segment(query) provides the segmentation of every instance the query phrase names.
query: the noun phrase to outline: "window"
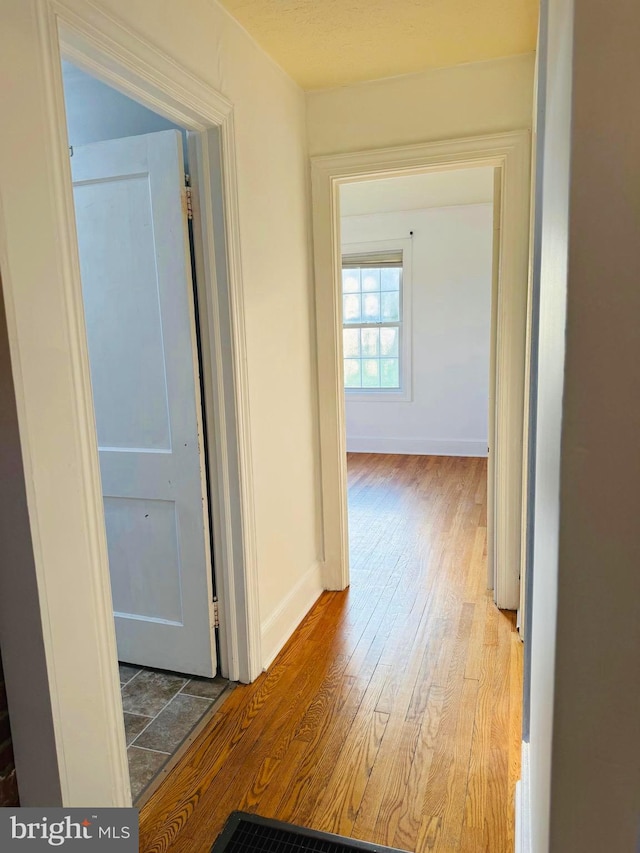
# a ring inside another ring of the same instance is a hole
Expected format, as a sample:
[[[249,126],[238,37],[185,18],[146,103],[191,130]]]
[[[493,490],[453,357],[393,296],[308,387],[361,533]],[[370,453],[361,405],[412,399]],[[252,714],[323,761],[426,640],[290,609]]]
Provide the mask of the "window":
[[[408,349],[405,345],[405,299],[406,291],[403,249],[360,252],[345,252],[342,259],[344,385],[349,398],[380,399],[392,397],[396,399],[408,390]]]

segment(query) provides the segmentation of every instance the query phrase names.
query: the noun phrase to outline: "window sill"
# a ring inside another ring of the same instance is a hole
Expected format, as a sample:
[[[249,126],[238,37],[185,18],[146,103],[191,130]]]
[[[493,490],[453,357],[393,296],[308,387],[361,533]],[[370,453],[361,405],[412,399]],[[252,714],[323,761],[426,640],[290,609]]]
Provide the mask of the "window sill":
[[[369,391],[362,389],[345,389],[345,402],[385,402],[390,403],[407,402],[411,402],[412,398],[410,391],[401,389],[393,390],[386,390],[373,389]]]

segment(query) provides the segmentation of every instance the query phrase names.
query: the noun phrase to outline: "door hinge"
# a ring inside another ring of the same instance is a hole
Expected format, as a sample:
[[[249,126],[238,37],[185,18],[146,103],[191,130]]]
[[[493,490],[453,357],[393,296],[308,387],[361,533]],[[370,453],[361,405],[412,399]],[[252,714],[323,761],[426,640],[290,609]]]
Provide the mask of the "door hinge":
[[[186,185],[184,188],[183,202],[184,208],[183,208],[188,220],[193,220],[193,206],[192,189]]]
[[[213,602],[213,608],[214,628],[220,628],[219,615],[219,605],[217,597],[214,597]]]

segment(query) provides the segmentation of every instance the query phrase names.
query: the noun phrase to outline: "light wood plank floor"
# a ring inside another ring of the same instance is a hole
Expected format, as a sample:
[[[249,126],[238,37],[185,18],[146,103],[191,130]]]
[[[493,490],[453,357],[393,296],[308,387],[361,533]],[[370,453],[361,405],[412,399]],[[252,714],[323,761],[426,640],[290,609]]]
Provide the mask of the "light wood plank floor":
[[[478,459],[358,454],[349,457],[350,520],[352,586],[347,592],[324,594],[271,667],[254,684],[237,688],[168,778],[141,811],[141,852],[206,853],[231,810],[241,809],[319,829],[415,851],[510,853],[514,847],[514,787],[519,774],[522,677],[522,648],[514,628],[514,615],[498,612],[486,590],[486,462]]]

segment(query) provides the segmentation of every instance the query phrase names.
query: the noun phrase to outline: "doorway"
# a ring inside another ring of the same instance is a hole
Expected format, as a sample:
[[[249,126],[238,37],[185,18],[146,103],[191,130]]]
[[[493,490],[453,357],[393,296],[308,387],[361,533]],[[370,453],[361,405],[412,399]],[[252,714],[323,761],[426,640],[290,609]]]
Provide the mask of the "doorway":
[[[434,575],[448,576],[452,597],[457,580],[452,565],[464,572],[469,598],[484,613],[488,559],[487,496],[487,459],[490,449],[490,416],[496,391],[490,383],[494,252],[494,168],[488,166],[342,183],[339,188],[342,280],[342,328],[351,587],[356,594],[385,585],[385,596],[397,597],[397,584],[410,586],[415,597],[434,584]],[[461,517],[471,534],[467,542],[458,528]],[[414,564],[424,565],[423,577]]]
[[[90,364],[125,731],[132,797],[135,801],[174,757],[190,734],[208,718],[230,685],[218,672],[214,554],[210,502],[210,468],[205,439],[200,377],[201,355],[194,297],[193,212],[190,202],[187,132],[66,61],[62,66],[86,332]]]
[[[212,677],[217,669],[215,643],[210,627],[214,622],[213,560],[207,480],[209,467],[203,441],[197,331],[194,307],[194,286],[185,197],[189,161],[179,128],[68,63],[62,63],[78,244],[101,474],[112,593],[119,659],[123,662]]]
[[[426,144],[410,147],[315,158],[312,162],[319,394],[322,401],[320,427],[325,565],[325,586],[339,590],[349,585],[345,403],[343,394],[342,287],[340,244],[340,187],[345,184],[449,170],[488,167],[496,171],[495,193],[498,228],[492,346],[495,352],[489,383],[495,383],[495,402],[490,412],[489,446],[496,449],[488,458],[489,583],[499,608],[516,610],[519,603],[519,572],[521,535],[523,398],[527,292],[529,188],[529,135],[524,131]]]

